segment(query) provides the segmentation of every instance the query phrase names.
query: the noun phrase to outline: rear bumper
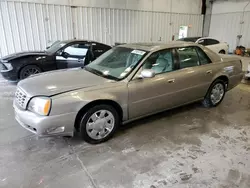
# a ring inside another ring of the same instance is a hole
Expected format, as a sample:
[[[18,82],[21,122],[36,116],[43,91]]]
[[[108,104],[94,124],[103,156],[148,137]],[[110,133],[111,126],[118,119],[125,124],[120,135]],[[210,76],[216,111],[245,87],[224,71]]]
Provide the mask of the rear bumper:
[[[29,111],[20,109],[16,106],[14,105],[15,114],[15,118],[20,125],[27,130],[41,137],[54,136],[58,135],[63,136],[73,136],[74,130],[74,125],[76,114],[77,113],[72,113],[64,114],[53,116],[41,116]]]

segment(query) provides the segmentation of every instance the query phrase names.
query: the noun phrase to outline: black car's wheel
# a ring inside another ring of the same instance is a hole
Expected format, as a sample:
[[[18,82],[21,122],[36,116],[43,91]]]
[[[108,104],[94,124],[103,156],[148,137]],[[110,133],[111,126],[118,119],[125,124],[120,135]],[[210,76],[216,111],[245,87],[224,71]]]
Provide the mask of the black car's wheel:
[[[220,104],[222,101],[225,95],[226,89],[226,85],[224,81],[217,79],[219,80],[214,81],[212,85],[210,87],[202,103],[206,107],[214,107]]]
[[[38,66],[34,65],[30,65],[23,67],[20,72],[19,77],[20,79],[24,79],[30,76],[31,75],[37,74],[41,72],[42,72],[40,68]]]
[[[80,130],[83,140],[84,140],[89,143],[93,144],[97,144],[106,141],[111,138],[114,134],[120,122],[120,118],[117,112],[112,106],[108,105],[97,105],[88,110],[82,117],[80,123]]]

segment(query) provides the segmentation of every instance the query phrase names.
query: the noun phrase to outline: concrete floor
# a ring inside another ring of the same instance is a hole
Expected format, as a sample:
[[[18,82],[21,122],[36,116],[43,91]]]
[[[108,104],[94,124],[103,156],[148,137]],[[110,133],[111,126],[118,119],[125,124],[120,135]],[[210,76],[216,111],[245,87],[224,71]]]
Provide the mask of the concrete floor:
[[[100,188],[104,187],[113,188],[130,188],[134,187],[153,188],[161,188],[165,187],[184,188],[190,187],[195,188],[209,187],[214,188],[238,187],[245,188],[250,188],[250,89],[248,85],[242,84],[226,94],[225,98],[222,104],[216,108],[206,109],[197,103],[155,115],[150,117],[130,124],[120,130],[111,141],[98,145],[90,145],[81,141],[80,137],[68,138],[50,138],[38,139],[32,134],[20,127],[14,119],[12,101],[16,86],[0,78],[0,187],[17,188],[93,188]]]

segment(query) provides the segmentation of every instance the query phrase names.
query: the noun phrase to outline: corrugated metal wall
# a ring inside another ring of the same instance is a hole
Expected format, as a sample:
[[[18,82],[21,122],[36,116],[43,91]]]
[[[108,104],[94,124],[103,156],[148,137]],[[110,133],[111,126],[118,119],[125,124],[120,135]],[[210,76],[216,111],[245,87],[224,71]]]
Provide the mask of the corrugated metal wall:
[[[75,36],[78,38],[86,38],[104,42],[108,44],[114,44],[114,42],[139,42],[160,41],[165,42],[170,41],[173,35],[177,35],[181,25],[191,25],[191,28],[189,28],[189,36],[197,36],[202,34],[202,30],[203,16],[199,15],[183,14],[158,12],[144,11],[128,10],[117,9],[99,8],[94,8],[79,7],[72,9],[73,15]]]
[[[246,47],[250,47],[250,38],[249,34],[250,28],[250,4],[246,1],[223,1],[219,2],[219,1],[213,4],[211,20],[210,27],[209,36],[217,38],[217,39],[228,43],[229,45],[229,51],[233,53],[233,51],[237,45],[237,35],[242,35],[242,38],[240,40],[240,45],[242,45]]]
[[[0,2],[0,56],[20,51],[31,50],[39,50],[44,49],[49,41],[57,39],[59,40],[68,39],[73,37],[72,30],[72,19],[71,8],[67,6],[53,5],[37,4],[33,3],[11,2]]]
[[[166,42],[171,40],[172,35],[178,35],[179,26],[184,25],[190,25],[188,36],[197,36],[202,34],[203,16],[196,14],[184,14],[144,11],[121,9],[102,8],[74,7],[59,5],[50,5],[33,3],[19,2],[0,2],[0,57],[11,53],[28,50],[44,50],[48,42],[58,40],[71,39],[74,37],[94,40],[110,44],[114,44],[114,42],[137,42],[142,41],[146,42],[153,41],[159,41]]]

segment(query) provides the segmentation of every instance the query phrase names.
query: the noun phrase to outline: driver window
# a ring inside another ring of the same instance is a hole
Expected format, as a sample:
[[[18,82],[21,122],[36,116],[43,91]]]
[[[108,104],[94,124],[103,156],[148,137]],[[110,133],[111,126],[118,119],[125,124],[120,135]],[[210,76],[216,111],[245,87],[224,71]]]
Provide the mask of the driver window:
[[[88,46],[85,44],[75,44],[71,45],[65,48],[64,51],[65,52],[70,55],[68,56],[70,57],[80,57],[84,58],[86,55],[88,50]]]
[[[174,70],[173,62],[173,58],[171,50],[165,50],[157,52],[156,52],[151,55],[145,62],[143,66],[143,69],[150,69],[154,70],[156,74],[162,74],[160,73],[170,72]]]

